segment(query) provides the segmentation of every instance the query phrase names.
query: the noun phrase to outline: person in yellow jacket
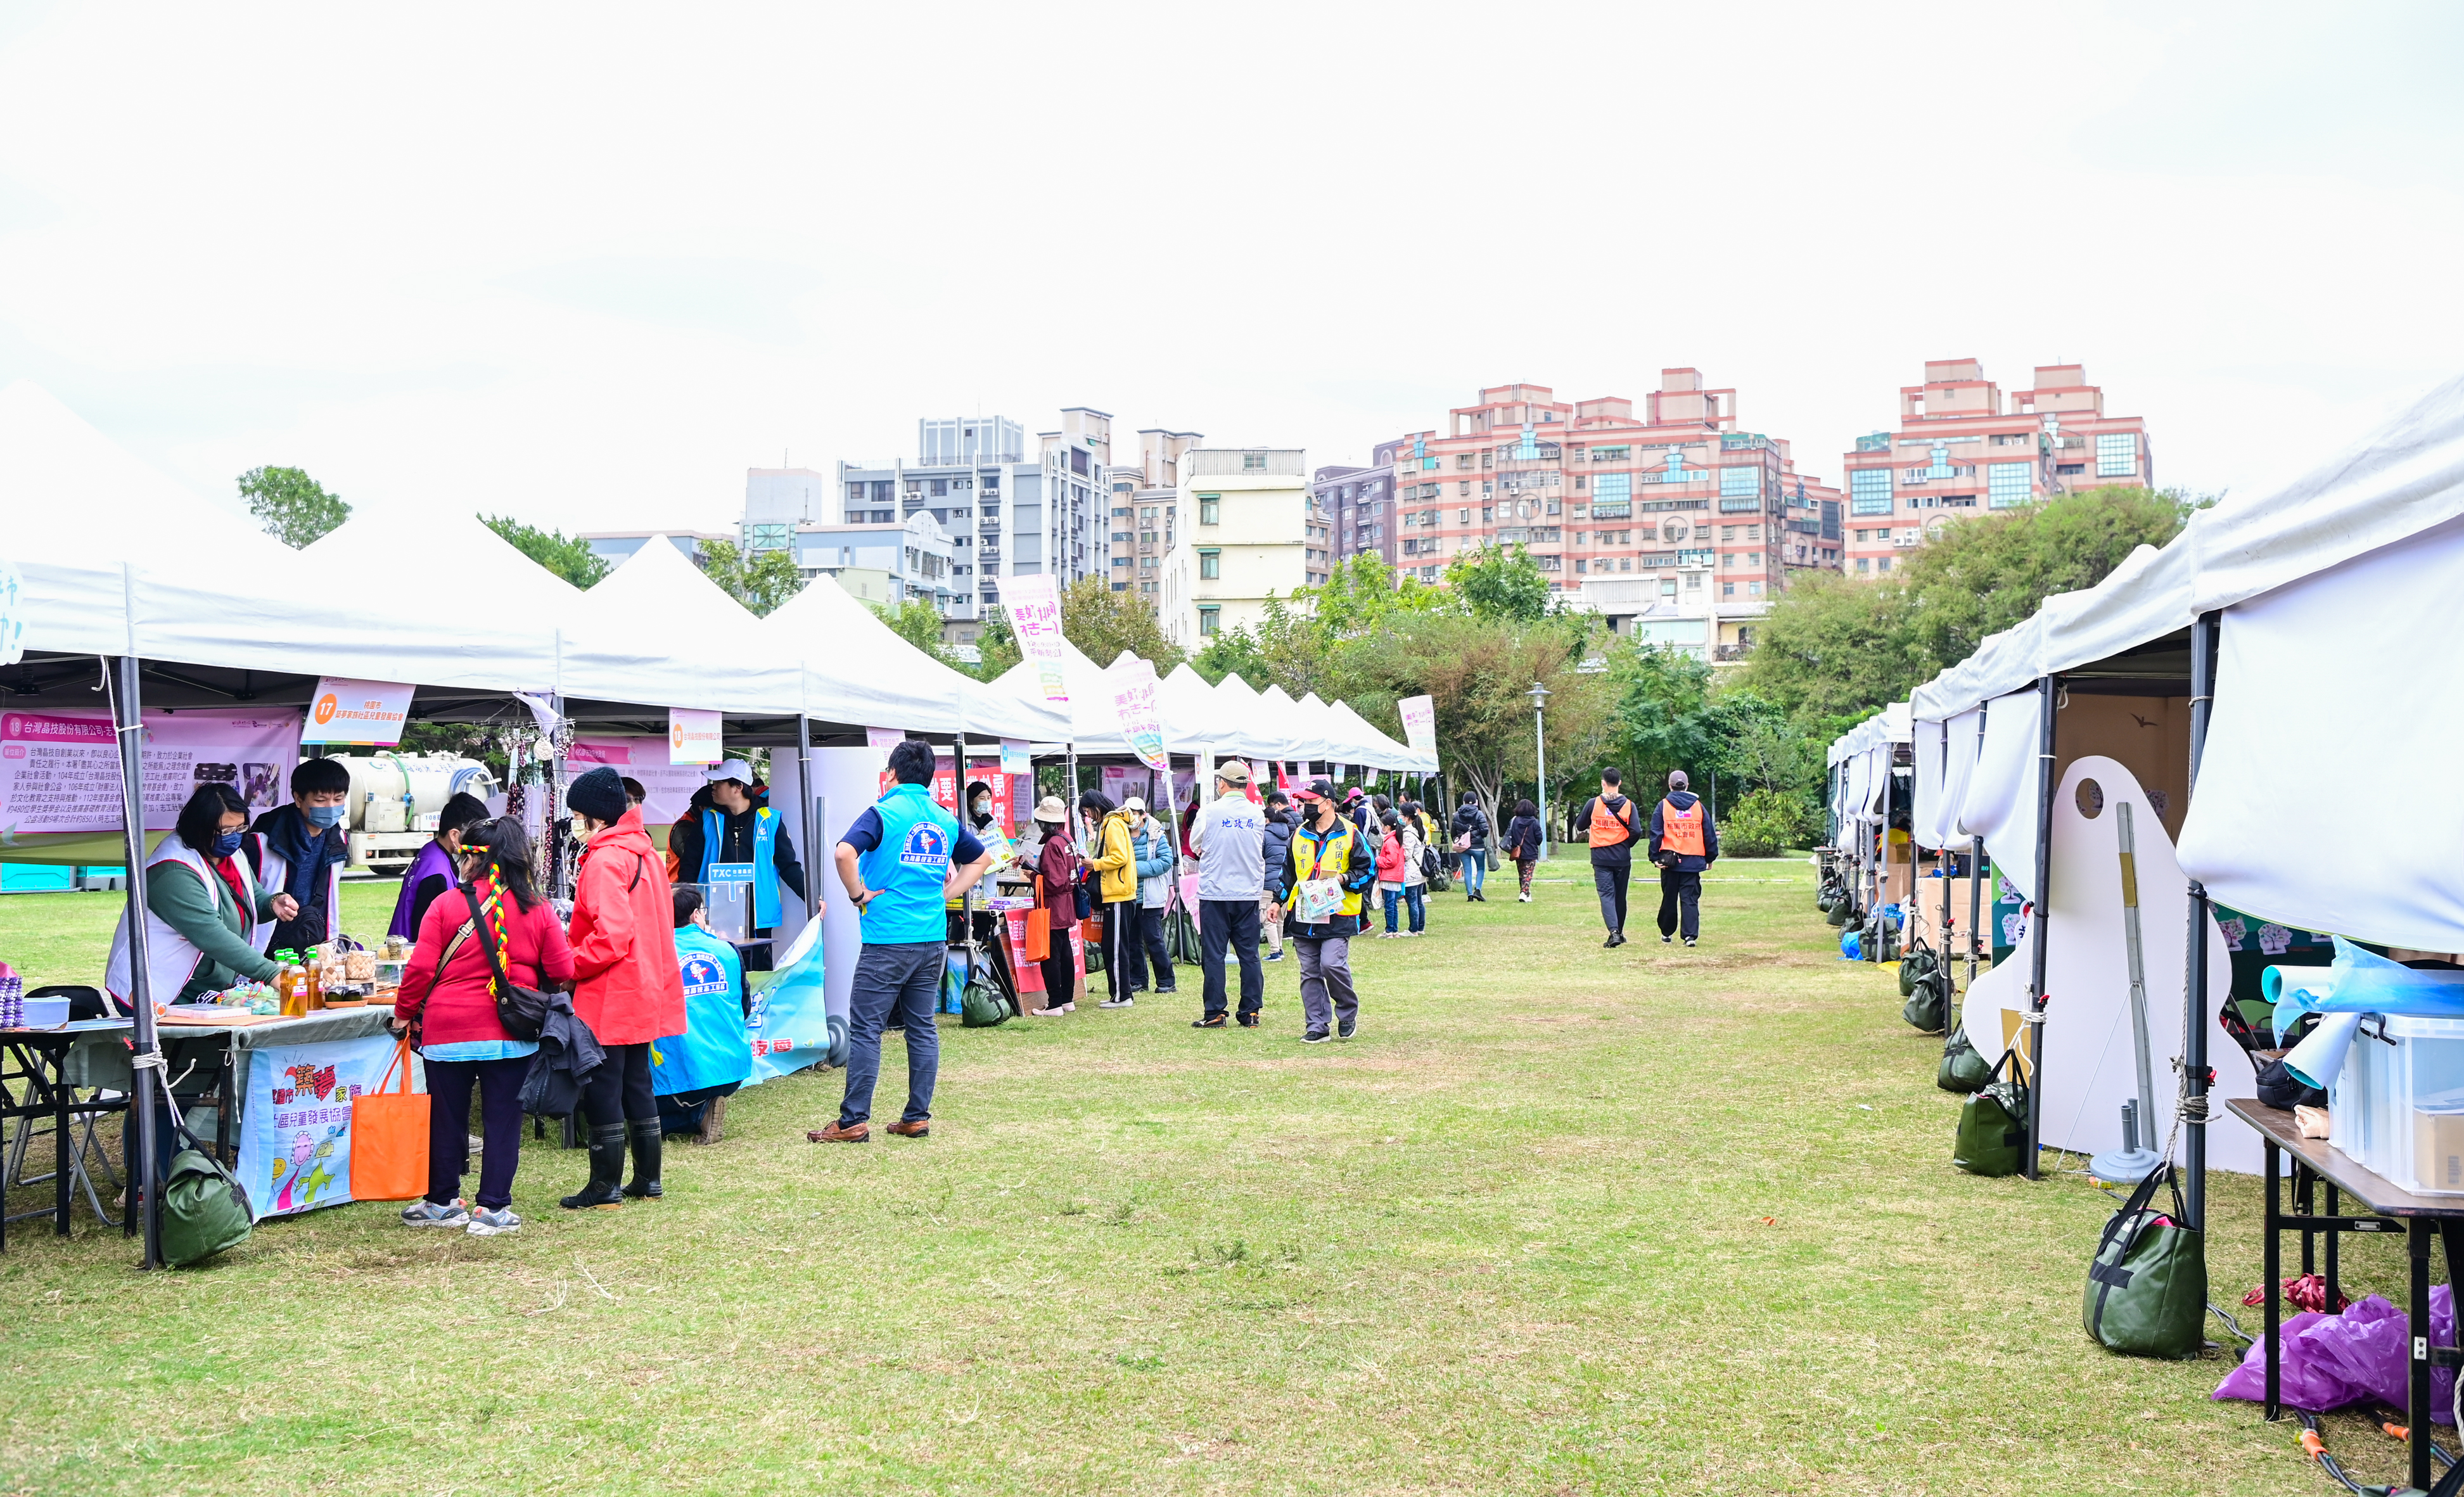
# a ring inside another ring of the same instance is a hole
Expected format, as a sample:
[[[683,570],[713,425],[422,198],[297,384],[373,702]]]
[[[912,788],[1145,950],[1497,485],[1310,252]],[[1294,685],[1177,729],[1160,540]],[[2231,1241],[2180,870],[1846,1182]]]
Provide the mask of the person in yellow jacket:
[[[1134,941],[1138,918],[1138,893],[1133,830],[1128,816],[1102,794],[1089,791],[1081,796],[1080,808],[1093,825],[1086,858],[1088,870],[1098,876],[1096,898],[1103,908],[1102,947],[1109,997],[1099,1007],[1121,1008],[1134,1005],[1130,980],[1130,944]]]

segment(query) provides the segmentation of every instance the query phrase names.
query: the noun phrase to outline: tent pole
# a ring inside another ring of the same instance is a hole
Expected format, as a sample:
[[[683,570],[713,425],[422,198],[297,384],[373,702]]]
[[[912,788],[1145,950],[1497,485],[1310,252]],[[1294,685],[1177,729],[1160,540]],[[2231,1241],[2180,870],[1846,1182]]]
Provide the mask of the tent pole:
[[[1967,982],[1971,988],[1976,977],[1979,940],[1986,940],[1990,952],[1990,939],[1982,930],[1982,871],[1985,849],[1980,839],[1971,834],[1969,838],[1969,949],[1967,956]],[[1986,704],[1978,707],[1977,754],[1981,760],[1984,729],[1989,708]]]
[[[143,790],[143,744],[139,658],[125,654],[110,661],[115,688],[112,696],[121,775],[121,809],[127,863],[126,894],[133,1016],[133,1088],[129,1105],[137,1134],[136,1196],[132,1205],[142,1200],[144,1269],[162,1268],[161,1191],[159,1121],[155,1102],[158,1093],[166,1108],[170,1100],[157,1034],[149,974],[145,921],[146,855]]]
[[[2204,884],[2193,878],[2189,885],[2189,927],[2186,940],[2187,980],[2182,1100],[2176,1109],[2187,1128],[2185,1163],[2187,1224],[2194,1230],[2204,1229],[2207,1099],[2211,1083],[2206,1024],[2210,996],[2207,933],[2212,916]],[[2221,613],[2212,611],[2198,616],[2191,630],[2191,679],[2189,784],[2193,796],[2211,715],[2215,681]]]
[[[803,837],[807,890],[807,920],[820,918],[823,886],[818,843],[819,829],[811,767],[811,724],[809,715],[801,713],[798,717],[798,753],[801,829]]]
[[[2043,1013],[2047,996],[2044,990],[2049,956],[2048,938],[2051,846],[2050,826],[2055,795],[2057,681],[2050,673],[2039,680],[2040,715],[2037,801],[2035,856],[2035,906],[2031,928],[2033,947],[2027,1020],[2029,1054],[2029,1098],[2025,1174],[2032,1180],[2039,1178],[2043,1088],[2041,1072]]]

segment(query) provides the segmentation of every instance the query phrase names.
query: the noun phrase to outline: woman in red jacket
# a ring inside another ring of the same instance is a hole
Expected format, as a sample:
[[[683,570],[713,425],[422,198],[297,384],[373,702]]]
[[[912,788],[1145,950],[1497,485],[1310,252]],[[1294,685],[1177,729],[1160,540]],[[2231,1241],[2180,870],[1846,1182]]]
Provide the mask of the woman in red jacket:
[[[537,1043],[512,1039],[497,1019],[489,947],[498,951],[508,980],[536,990],[563,985],[574,977],[573,954],[552,910],[533,886],[529,844],[517,822],[508,818],[464,826],[455,871],[469,895],[457,889],[432,899],[423,915],[394,1009],[395,1031],[417,1025],[430,1103],[429,1179],[426,1198],[403,1211],[406,1224],[459,1228],[482,1237],[518,1230],[520,1219],[509,1208],[521,1132],[520,1089]],[[477,1210],[466,1210],[458,1198],[468,1152],[466,1128],[474,1084],[480,1093],[484,1145]],[[472,925],[472,896],[485,916],[482,928]]]
[[[654,1199],[660,1196],[662,1125],[651,1085],[650,1042],[686,1032],[686,1004],[673,941],[672,885],[615,769],[601,765],[577,778],[565,798],[577,833],[587,842],[577,870],[574,910],[569,924],[575,972],[574,1009],[605,1051],[605,1061],[588,1078],[583,1106],[588,1118],[591,1177],[583,1190],[561,1202],[568,1208],[621,1205],[626,1198]],[[619,1190],[628,1133],[634,1168],[633,1179]]]

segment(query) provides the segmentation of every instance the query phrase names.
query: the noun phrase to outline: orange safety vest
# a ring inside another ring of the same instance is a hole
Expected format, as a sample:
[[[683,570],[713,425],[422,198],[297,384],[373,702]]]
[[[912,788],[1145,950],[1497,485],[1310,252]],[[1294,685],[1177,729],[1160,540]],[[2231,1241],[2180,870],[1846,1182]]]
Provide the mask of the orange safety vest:
[[[1702,804],[1699,799],[1692,807],[1681,809],[1665,798],[1661,804],[1662,820],[1661,851],[1700,857],[1706,855]]]
[[[1632,839],[1634,832],[1625,820],[1609,809],[1605,797],[1595,798],[1589,828],[1589,846],[1595,848],[1615,846]]]

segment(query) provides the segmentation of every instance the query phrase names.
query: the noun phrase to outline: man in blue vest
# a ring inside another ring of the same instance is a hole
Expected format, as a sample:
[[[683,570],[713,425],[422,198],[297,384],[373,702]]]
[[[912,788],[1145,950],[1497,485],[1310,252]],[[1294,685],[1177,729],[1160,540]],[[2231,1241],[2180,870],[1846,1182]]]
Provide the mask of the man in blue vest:
[[[928,1135],[938,1052],[935,1014],[947,945],[946,902],[971,888],[991,866],[991,855],[974,834],[929,797],[936,759],[930,744],[909,737],[891,748],[888,765],[896,784],[850,825],[834,850],[838,874],[861,916],[864,948],[853,976],[845,1096],[838,1120],[806,1135],[812,1142],[867,1142],[884,1027],[894,1019],[906,1035],[910,1094],[903,1117],[887,1132],[914,1139]]]
[[[716,882],[751,882],[754,910],[751,936],[765,940],[780,922],[781,883],[801,900],[806,893],[804,874],[782,818],[753,786],[754,773],[744,760],[731,759],[708,770],[710,808],[687,815],[671,829],[670,845],[677,859],[677,882],[706,886]]]

